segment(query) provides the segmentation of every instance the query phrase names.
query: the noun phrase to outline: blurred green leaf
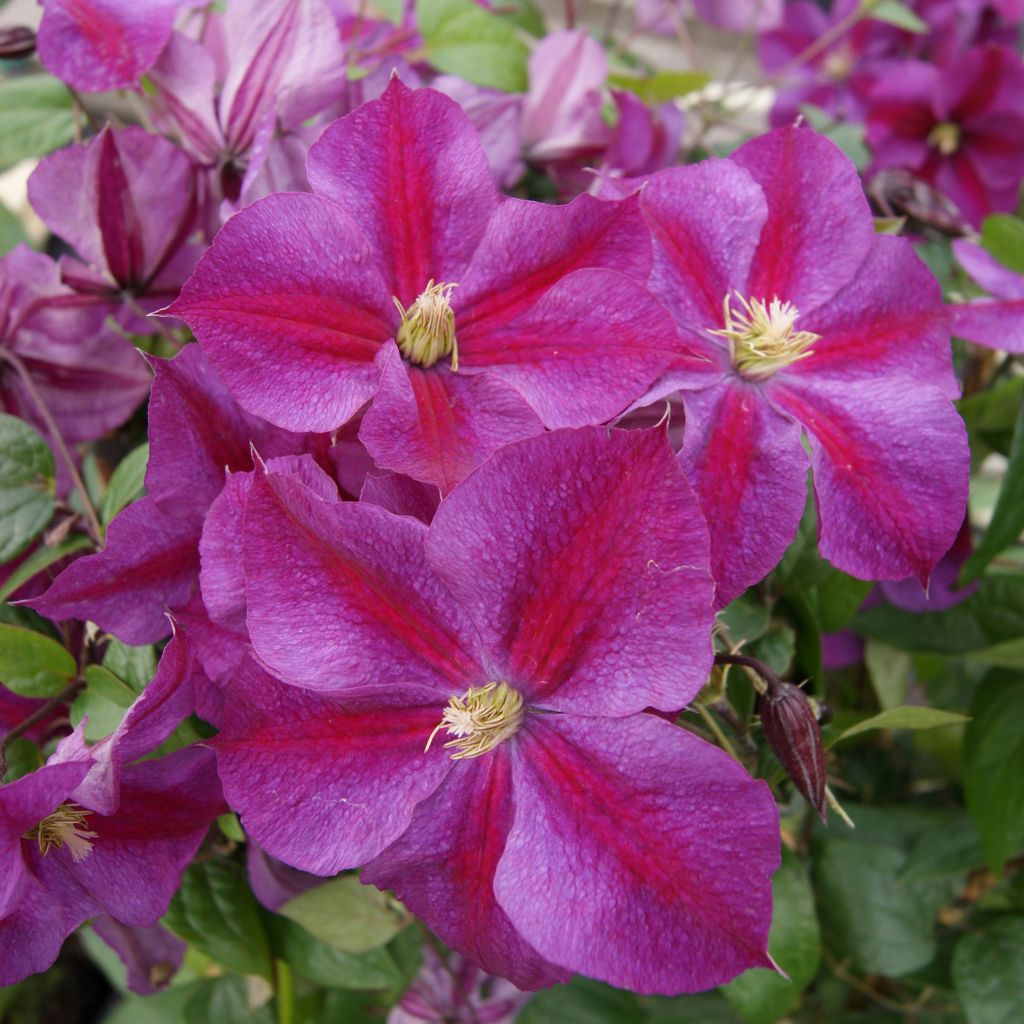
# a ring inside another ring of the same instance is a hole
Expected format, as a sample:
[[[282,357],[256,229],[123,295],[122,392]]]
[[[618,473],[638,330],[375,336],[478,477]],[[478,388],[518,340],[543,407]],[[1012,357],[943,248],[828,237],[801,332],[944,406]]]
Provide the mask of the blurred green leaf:
[[[4,255],[20,244],[28,244],[28,238],[20,221],[4,204],[0,203],[0,256]]]
[[[51,697],[57,695],[75,678],[77,671],[75,660],[61,644],[51,638],[22,627],[0,624],[0,682],[17,694],[28,697]]]
[[[572,1022],[572,1024],[639,1024],[647,1019],[641,1010],[636,995],[588,979],[576,976],[566,985],[540,992],[527,1003],[517,1018],[517,1024],[551,1024],[556,1021]]]
[[[989,673],[976,691],[970,708],[972,719],[965,732],[963,781],[967,806],[980,835],[986,859],[994,872],[1000,872],[1006,860],[1024,846],[1024,677],[1014,672],[1000,671]]]
[[[256,1007],[250,1005],[248,987],[245,978],[235,975],[227,975],[222,977],[204,980],[195,985],[193,993],[185,1005],[183,1019],[189,1024],[275,1024],[276,1017],[272,1003],[267,1001]]]
[[[1019,410],[1005,476],[989,524],[979,545],[969,558],[961,574],[961,584],[976,580],[992,560],[1019,537],[1024,527],[1024,403]]]
[[[773,1024],[798,1005],[802,992],[814,978],[819,968],[821,945],[812,887],[802,864],[789,850],[783,849],[782,864],[772,879],[773,899],[773,915],[769,941],[769,953],[789,976],[789,980],[768,969],[753,969],[748,971],[720,990],[748,1024]]]
[[[983,856],[977,831],[968,816],[958,810],[947,819],[922,833],[917,839],[910,850],[906,866],[901,877],[906,882],[912,882],[953,877],[960,878],[969,870],[982,862]]]
[[[529,52],[513,25],[470,0],[416,0],[416,16],[428,59],[438,70],[459,76],[473,83],[509,92],[525,92],[528,86],[527,63]]]
[[[26,582],[45,569],[69,555],[91,547],[93,542],[87,537],[82,535],[73,535],[52,547],[40,546],[14,569],[10,573],[6,580],[0,588],[0,601],[5,600],[13,594]]]
[[[130,995],[121,999],[103,1019],[103,1024],[189,1024],[186,1014],[186,1006],[202,985],[202,982],[194,982],[186,985],[173,986],[161,992],[145,996]]]
[[[862,0],[862,4],[867,11],[870,18],[888,23],[913,33],[925,33],[929,31],[929,26],[916,13],[903,3],[898,0]]]
[[[59,80],[48,74],[33,74],[0,82],[0,168],[6,167],[27,158],[42,156],[69,143],[73,139],[75,122],[70,92]]]
[[[330,880],[293,898],[279,908],[278,913],[300,924],[315,937],[340,950],[351,953],[363,953],[386,944],[399,932],[406,922],[404,917],[395,910],[388,896],[376,888],[363,885],[355,875],[344,875]]]
[[[142,491],[149,452],[149,443],[145,443],[136,448],[121,460],[111,477],[103,499],[101,510],[101,519],[105,526],[126,506],[136,499]]]
[[[828,633],[839,632],[848,625],[873,587],[873,582],[857,579],[831,567],[829,572],[816,586],[816,601],[819,625],[822,631]]]
[[[48,524],[54,509],[54,479],[55,469],[53,455],[43,438],[31,425],[16,417],[0,413],[0,564],[9,561],[21,553]]]
[[[618,73],[609,74],[608,82],[612,87],[634,93],[647,103],[652,105],[664,103],[704,88],[712,78],[707,72],[693,71],[663,71],[642,77]]]
[[[962,937],[955,948],[952,967],[954,985],[968,1024],[1019,1024],[1024,1010],[1024,916],[1009,916],[995,919],[982,930]]]
[[[746,650],[749,655],[765,663],[777,674],[784,674],[792,661],[795,649],[795,632],[786,625],[780,625],[771,629],[749,645]]]
[[[1019,273],[1024,273],[1024,221],[1009,214],[991,214],[982,222],[982,246],[988,253],[1005,266]]]
[[[892,977],[900,977],[928,964],[935,954],[934,918],[948,894],[948,887],[934,883],[906,884],[900,876],[907,862],[907,854],[898,847],[830,837],[818,844],[814,863],[815,879],[824,930],[832,948],[850,956],[862,970]]]
[[[7,769],[0,781],[5,782],[11,782],[41,767],[44,760],[38,747],[30,740],[22,737],[14,740],[8,747],[5,753]]]
[[[244,869],[233,861],[219,859],[196,862],[189,866],[163,920],[164,925],[221,965],[244,974],[257,974],[269,979],[271,975],[270,950],[259,907],[248,885]]]
[[[880,706],[885,710],[900,706],[905,701],[909,686],[912,666],[912,658],[907,652],[898,650],[878,641],[869,639],[865,644],[864,663]]]
[[[885,710],[848,728],[832,740],[830,746],[848,738],[870,731],[880,729],[898,729],[919,730],[935,728],[967,722],[967,716],[954,712],[918,705],[905,705]]]

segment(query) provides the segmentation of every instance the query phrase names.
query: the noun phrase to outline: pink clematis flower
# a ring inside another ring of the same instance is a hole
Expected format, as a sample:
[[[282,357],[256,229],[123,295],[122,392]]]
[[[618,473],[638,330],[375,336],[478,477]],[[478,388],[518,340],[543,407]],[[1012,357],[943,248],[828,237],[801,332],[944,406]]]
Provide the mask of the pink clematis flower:
[[[948,321],[937,283],[905,240],[876,235],[855,168],[832,143],[807,128],[778,129],[742,146],[731,158],[658,173],[642,191],[642,204],[655,239],[655,263],[648,285],[668,304],[687,343],[711,360],[713,369],[670,373],[656,394],[681,386],[686,419],[682,459],[698,491],[711,531],[712,570],[723,605],[774,568],[794,534],[805,503],[808,460],[800,439],[805,431],[810,444],[822,555],[845,572],[868,579],[926,578],[960,528],[966,501],[969,460],[964,426],[949,399],[959,392],[951,366]]]
[[[47,69],[77,90],[92,92],[133,87],[154,64],[171,35],[177,13],[182,7],[199,5],[203,0],[88,0],[42,0],[44,9],[37,36],[37,47],[41,61]]]
[[[888,168],[906,168],[953,199],[967,221],[977,226],[988,213],[1015,209],[1024,172],[1024,69],[1019,56],[1009,48],[990,45],[976,48],[943,68],[911,60],[892,70],[872,89],[867,116],[867,139],[874,153],[869,174]]]
[[[766,31],[775,28],[783,17],[784,0],[638,0],[636,7],[637,26],[644,30],[669,34],[674,34],[680,19],[696,16],[707,23],[725,30],[741,32]]]
[[[544,429],[605,421],[620,412],[656,378],[678,350],[666,314],[644,289],[624,275],[646,276],[651,250],[636,198],[607,204],[584,196],[565,208],[499,197],[485,154],[466,115],[451,99],[431,89],[412,91],[395,78],[383,96],[330,126],[310,151],[308,173],[315,195],[271,195],[238,214],[226,225],[169,311],[186,319],[232,392],[245,408],[289,430],[333,431],[372,399],[359,436],[379,465],[448,490],[499,446]]]
[[[244,568],[248,626],[256,659],[284,682],[250,661],[232,678],[215,746],[226,796],[257,843],[284,862],[319,875],[365,865],[363,880],[392,890],[451,947],[525,991],[565,980],[573,970],[644,992],[682,992],[718,985],[748,967],[772,965],[765,950],[771,903],[769,876],[779,863],[777,813],[767,788],[719,750],[645,709],[678,710],[697,694],[709,669],[712,583],[707,572],[707,534],[694,496],[660,430],[618,431],[595,427],[551,432],[501,448],[443,501],[429,526],[365,503],[324,503],[291,478],[270,472],[254,481],[244,513]]]
[[[73,247],[80,259],[65,257],[61,262],[61,280],[78,292],[118,306],[125,292],[140,303],[143,311],[151,311],[176,296],[199,256],[199,248],[185,244],[196,225],[197,207],[194,164],[184,152],[166,140],[135,127],[115,130],[108,127],[86,144],[68,147],[45,158],[31,175],[28,188],[33,207],[50,229]]]
[[[979,246],[966,240],[958,240],[953,243],[953,250],[958,262],[976,282],[988,291],[992,297],[979,299],[964,303],[951,304],[954,334],[979,344],[1017,354],[1024,353],[1024,276],[1002,265]]]

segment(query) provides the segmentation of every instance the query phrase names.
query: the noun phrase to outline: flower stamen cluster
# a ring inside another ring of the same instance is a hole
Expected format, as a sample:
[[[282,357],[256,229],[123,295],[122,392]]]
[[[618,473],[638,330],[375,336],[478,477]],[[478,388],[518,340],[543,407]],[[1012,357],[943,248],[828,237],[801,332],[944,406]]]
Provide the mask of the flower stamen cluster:
[[[950,156],[956,153],[960,147],[961,139],[961,131],[959,125],[950,121],[937,122],[929,133],[927,139],[927,144],[931,147],[938,150],[943,156]]]
[[[820,339],[820,335],[807,331],[798,331],[794,329],[799,312],[791,302],[782,302],[776,297],[766,304],[763,300],[745,298],[736,293],[741,309],[734,309],[727,294],[723,302],[724,329],[709,330],[710,334],[728,338],[732,365],[740,376],[753,380],[761,380],[771,376],[779,370],[811,355],[810,346]]]
[[[452,760],[473,758],[488,752],[519,729],[523,716],[523,702],[521,694],[504,682],[492,682],[482,687],[470,687],[462,697],[452,695],[443,713],[442,719],[429,738],[424,751],[429,749],[438,732],[443,728],[454,738],[445,743],[445,749],[454,748],[456,752],[451,755]]]
[[[434,365],[437,361],[451,355],[451,370],[458,370],[458,352],[455,331],[455,318],[450,303],[451,292],[457,285],[453,283],[435,283],[431,278],[426,288],[410,307],[406,310],[396,296],[393,300],[402,320],[396,333],[396,341],[403,356],[413,364],[428,367]]]
[[[37,842],[40,854],[45,857],[51,848],[60,849],[67,845],[75,862],[83,861],[92,852],[93,840],[98,834],[85,828],[90,812],[70,803],[64,803],[43,819],[35,828],[24,834],[23,838]]]

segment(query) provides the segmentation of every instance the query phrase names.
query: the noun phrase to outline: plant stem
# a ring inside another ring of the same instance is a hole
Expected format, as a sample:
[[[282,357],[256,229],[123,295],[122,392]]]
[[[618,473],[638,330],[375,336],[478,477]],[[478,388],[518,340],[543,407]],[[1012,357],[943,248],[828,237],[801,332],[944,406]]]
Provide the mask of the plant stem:
[[[274,959],[275,998],[276,1014],[278,1024],[295,1024],[295,1004],[293,979],[291,969],[287,962],[281,959]]]
[[[710,711],[702,704],[698,702],[695,705],[702,719],[714,736],[716,741],[721,748],[735,760],[740,763],[742,762],[732,745]]]
[[[783,685],[781,681],[771,668],[756,658],[744,655],[719,653],[714,658],[715,663],[721,665],[737,665],[753,670],[764,680],[767,686],[767,691],[770,696],[777,695],[781,690]]]
[[[54,419],[24,364],[16,354],[7,349],[0,348],[0,355],[16,372],[45,425],[81,499],[86,519],[97,546],[102,547],[104,538],[103,530],[84,483],[72,456]]]

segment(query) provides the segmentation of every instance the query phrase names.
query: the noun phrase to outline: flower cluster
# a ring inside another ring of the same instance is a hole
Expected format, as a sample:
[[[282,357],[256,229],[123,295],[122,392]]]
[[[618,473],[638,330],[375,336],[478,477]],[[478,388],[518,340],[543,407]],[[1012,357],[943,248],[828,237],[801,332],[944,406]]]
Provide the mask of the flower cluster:
[[[966,238],[954,247],[962,267],[989,293],[951,304],[909,239],[879,232],[857,168],[834,142],[798,117],[805,103],[866,124],[874,172],[906,168],[950,197],[967,223],[1015,205],[1024,173],[1024,69],[1001,35],[1011,16],[969,22],[923,2],[926,37],[861,17],[864,4],[693,4],[718,29],[757,29],[763,64],[783,82],[769,130],[721,156],[677,166],[685,118],[678,104],[625,87],[596,38],[571,25],[536,42],[516,89],[454,75],[421,9],[379,19],[325,0],[229,0],[226,4],[47,1],[36,42],[43,65],[79,91],[138,87],[147,126],[107,127],[40,160],[27,185],[33,209],[65,247],[58,261],[20,246],[0,260],[0,388],[6,412],[34,426],[57,453],[55,518],[12,546],[4,591],[18,599],[17,637],[41,637],[72,665],[51,688],[11,667],[0,713],[40,756],[0,786],[0,986],[48,968],[67,936],[88,919],[131,966],[136,991],[156,988],[151,962],[180,963],[181,947],[158,923],[218,816],[238,815],[253,889],[272,911],[345,871],[388,893],[454,952],[450,961],[429,947],[426,965],[389,1020],[511,1020],[528,992],[584,975],[638,993],[677,995],[723,985],[750,968],[779,969],[768,949],[781,823],[770,777],[688,727],[736,655],[716,615],[779,567],[809,507],[827,570],[865,581],[927,582],[963,528],[971,463],[950,336],[1021,351],[1023,280]],[[811,701],[770,674],[760,686],[763,734],[804,799],[826,816],[825,754]],[[79,446],[130,422],[148,393],[146,484],[96,512]],[[120,682],[113,652],[165,643],[154,679],[135,688]],[[643,25],[661,32],[691,16],[683,4],[641,4]],[[79,699],[99,685],[123,703],[110,727]],[[468,0],[467,18],[499,17]],[[73,699],[75,728],[59,717]]]

